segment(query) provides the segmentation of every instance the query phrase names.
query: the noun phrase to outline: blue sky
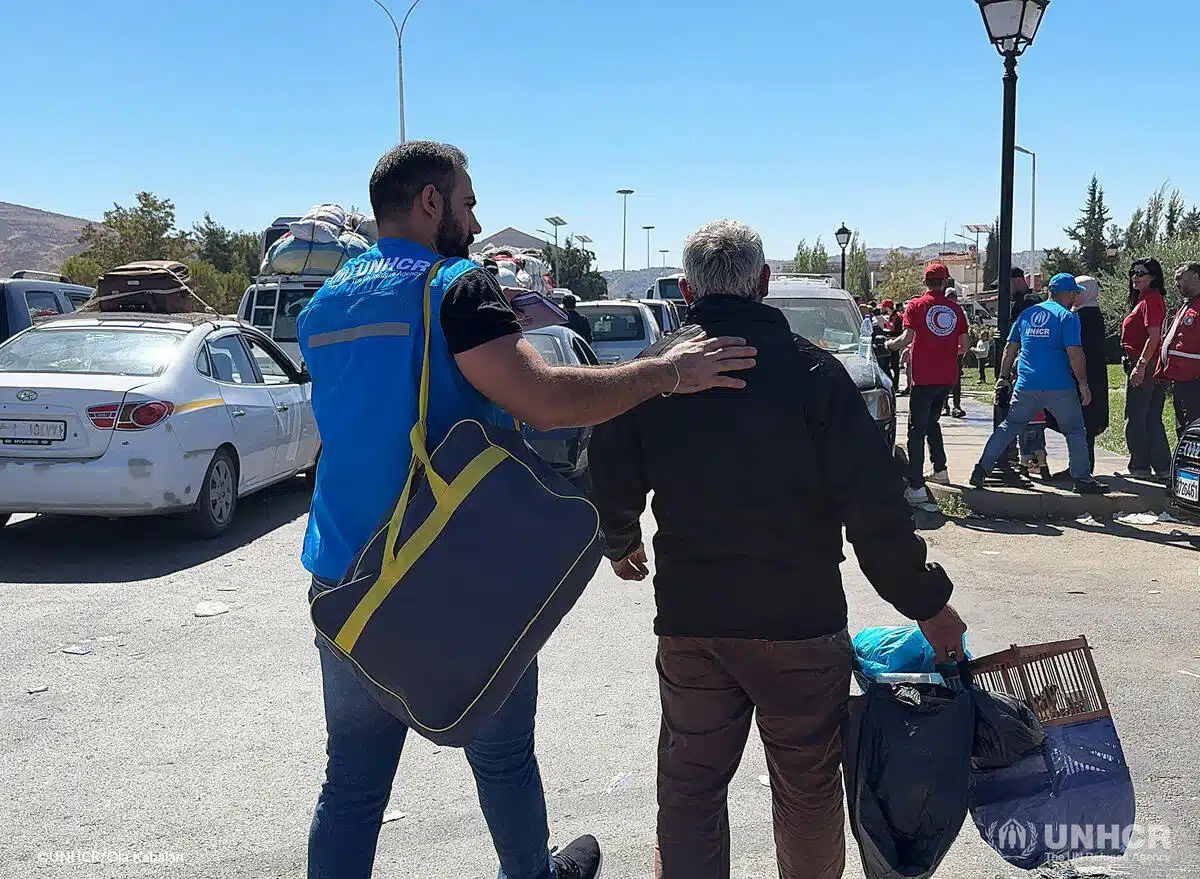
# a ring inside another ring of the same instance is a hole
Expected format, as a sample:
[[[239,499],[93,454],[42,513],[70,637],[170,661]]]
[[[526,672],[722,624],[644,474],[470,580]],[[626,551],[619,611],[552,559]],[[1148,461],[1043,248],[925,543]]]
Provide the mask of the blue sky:
[[[974,0],[865,0],[826,3],[690,0],[423,0],[410,20],[405,42],[408,135],[454,142],[469,153],[485,234],[511,224],[531,232],[555,213],[571,222],[564,231],[591,235],[602,268],[621,267],[621,186],[637,190],[629,203],[629,266],[646,265],[644,224],[654,224],[653,261],[677,262],[685,234],[708,220],[731,215],[759,228],[771,257],[791,256],[798,239],[822,236],[832,252],[832,232],[842,221],[861,231],[870,246],[920,245],[997,215],[1002,62],[988,43]],[[397,140],[394,36],[384,14],[368,0],[179,0],[49,0],[0,4],[5,79],[0,94],[0,200],[92,218],[144,188],[175,201],[182,226],[208,212],[229,226],[253,229],[324,200],[367,206],[367,180],[376,159]],[[1120,222],[1164,180],[1200,202],[1198,71],[1189,39],[1200,31],[1200,5],[1190,0],[1144,0],[1131,17],[1128,4],[1105,0],[1053,0],[1038,39],[1020,65],[1019,141],[1039,153],[1038,245],[1061,244],[1095,170]],[[1016,246],[1029,240],[1029,162],[1018,155]]]

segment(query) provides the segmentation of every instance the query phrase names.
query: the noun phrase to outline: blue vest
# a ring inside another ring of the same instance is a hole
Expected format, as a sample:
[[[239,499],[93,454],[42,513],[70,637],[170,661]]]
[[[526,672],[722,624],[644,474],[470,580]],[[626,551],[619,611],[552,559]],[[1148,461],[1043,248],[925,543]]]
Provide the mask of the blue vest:
[[[339,580],[395,505],[406,482],[411,456],[409,435],[418,418],[418,394],[424,347],[423,294],[429,270],[441,257],[422,246],[402,239],[381,239],[376,246],[351,261],[325,283],[298,317],[298,337],[304,361],[312,377],[312,398],[322,449],[302,557],[306,570],[323,579]],[[443,294],[458,277],[481,268],[469,260],[450,259],[444,262],[431,288],[430,404],[428,420],[428,444],[431,454],[454,424],[467,418],[494,425],[512,425],[511,418],[475,390],[458,369],[441,330],[440,313]]]

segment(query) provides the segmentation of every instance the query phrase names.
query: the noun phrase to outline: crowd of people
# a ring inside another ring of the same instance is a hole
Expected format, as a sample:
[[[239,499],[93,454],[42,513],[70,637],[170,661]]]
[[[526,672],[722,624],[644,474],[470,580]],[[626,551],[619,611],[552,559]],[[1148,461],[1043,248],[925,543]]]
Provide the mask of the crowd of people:
[[[994,430],[970,476],[970,485],[982,488],[997,468],[1008,472],[1015,464],[1047,481],[1069,480],[1076,494],[1102,494],[1108,489],[1094,477],[1096,439],[1110,427],[1107,330],[1099,299],[1100,281],[1090,276],[1055,275],[1048,283],[1045,298],[1029,286],[1023,268],[1012,269],[1010,329],[996,369]],[[1178,434],[1200,417],[1200,310],[1200,261],[1178,265],[1173,278],[1183,304],[1170,316],[1164,272],[1157,259],[1136,259],[1129,268],[1129,310],[1119,329],[1125,375],[1125,436],[1130,455],[1127,470],[1115,475],[1165,482],[1170,478],[1172,458],[1163,417],[1168,391],[1172,395]],[[926,292],[897,310],[889,299],[879,306],[876,353],[883,368],[899,383],[897,351],[906,355],[908,386],[897,393],[910,398],[907,446],[909,469],[907,499],[916,506],[928,501],[927,482],[950,483],[939,417],[961,413],[962,358],[969,351],[976,356],[981,383],[986,381],[989,350],[983,335],[971,346],[968,325],[946,266],[934,263],[925,270]],[[1068,469],[1052,473],[1046,454],[1046,429],[1064,434],[1069,454]],[[930,475],[923,472],[926,446],[934,469]]]

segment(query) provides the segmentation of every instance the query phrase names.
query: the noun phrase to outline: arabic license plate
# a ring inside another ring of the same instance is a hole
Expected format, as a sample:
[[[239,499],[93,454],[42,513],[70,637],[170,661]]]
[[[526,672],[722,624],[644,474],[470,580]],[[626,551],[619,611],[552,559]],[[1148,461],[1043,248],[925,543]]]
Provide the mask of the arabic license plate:
[[[1176,475],[1176,495],[1179,499],[1195,502],[1200,502],[1200,474],[1187,471],[1178,471]]]
[[[47,445],[65,440],[66,436],[66,421],[21,419],[0,419],[0,445]]]

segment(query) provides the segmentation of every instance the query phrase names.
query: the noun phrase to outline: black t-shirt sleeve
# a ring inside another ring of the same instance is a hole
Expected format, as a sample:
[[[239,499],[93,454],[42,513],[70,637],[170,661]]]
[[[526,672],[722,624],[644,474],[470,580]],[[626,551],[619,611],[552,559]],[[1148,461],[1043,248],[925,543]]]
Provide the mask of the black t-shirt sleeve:
[[[451,353],[457,355],[498,338],[520,333],[521,329],[515,313],[509,304],[496,278],[483,268],[467,272],[452,283],[444,295],[440,315],[440,322]]]

